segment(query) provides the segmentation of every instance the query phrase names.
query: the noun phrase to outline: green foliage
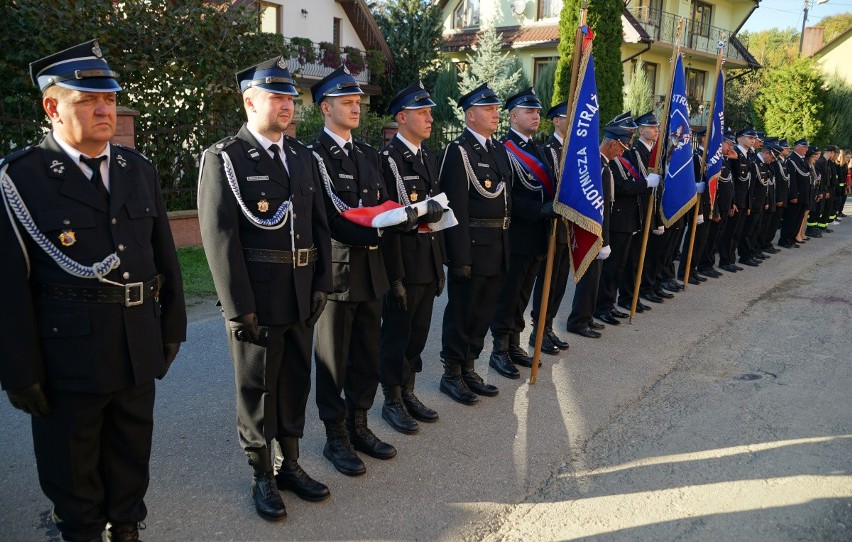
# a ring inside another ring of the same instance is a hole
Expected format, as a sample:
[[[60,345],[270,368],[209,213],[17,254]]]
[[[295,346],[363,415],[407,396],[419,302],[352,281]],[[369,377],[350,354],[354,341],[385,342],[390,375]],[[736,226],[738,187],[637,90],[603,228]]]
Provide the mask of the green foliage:
[[[819,25],[824,27],[824,35],[823,37],[824,43],[827,43],[839,35],[852,25],[852,13],[847,12],[825,17],[820,20]]]
[[[540,70],[538,78],[534,87],[537,95],[544,106],[543,113],[546,113],[550,106],[555,105],[553,98],[555,77],[557,62],[551,62],[544,65]]]
[[[511,55],[509,62],[509,66],[507,70],[509,73],[520,72],[520,76],[517,81],[514,89],[510,92],[509,96],[513,95],[525,89],[532,87],[532,85],[529,78],[523,70],[523,65],[521,59],[515,55]]]
[[[641,115],[646,112],[651,111],[654,107],[654,97],[652,93],[652,86],[645,72],[643,61],[639,60],[635,65],[629,82],[625,88],[624,107],[626,111],[630,111],[635,116]]]
[[[600,108],[600,120],[602,125],[623,112],[623,68],[621,61],[622,30],[621,15],[624,8],[624,0],[596,0],[590,3],[588,13],[588,23],[596,36],[593,42],[593,47],[597,86]]]
[[[566,100],[570,91],[571,73],[576,33],[579,22],[581,0],[563,0],[563,6],[560,13],[559,30],[560,40],[558,46],[559,58],[556,70],[552,105]],[[620,30],[618,36],[622,36]]]
[[[799,32],[792,28],[781,29],[774,28],[752,33],[744,31],[738,36],[741,41],[748,44],[748,50],[763,67],[768,68],[779,67],[787,63],[794,61],[798,58]]]
[[[451,61],[445,60],[437,74],[432,92],[432,97],[436,105],[432,110],[432,114],[436,123],[447,123],[456,120],[454,102],[459,96],[458,80],[459,78],[457,70]]]
[[[438,3],[427,0],[389,0],[375,8],[374,14],[393,55],[396,71],[385,75],[378,80],[385,92],[374,99],[376,108],[383,110],[389,101],[398,91],[419,79],[428,80],[431,74],[440,68],[440,47],[442,39],[442,16]]]
[[[852,132],[849,128],[852,124],[852,87],[841,77],[835,74],[827,80],[824,113],[824,124],[822,132],[817,140],[818,145],[834,144],[846,148],[852,148]]]
[[[772,135],[793,140],[803,137],[814,139],[821,134],[823,127],[822,115],[826,92],[823,87],[823,81],[818,70],[811,60],[800,60],[778,68],[768,70],[764,75],[764,83],[754,103],[755,110],[763,122],[766,132]]]
[[[495,22],[496,16],[489,20],[478,35],[478,39],[474,53],[466,55],[467,69],[462,72],[459,84],[459,95],[464,95],[479,86],[484,82],[488,82],[490,86],[502,101],[514,93],[523,74],[522,70],[513,68],[514,64],[511,60],[512,54],[508,52],[502,53],[502,43],[496,32]],[[464,126],[464,114],[461,108],[456,107],[456,99],[450,98],[450,103],[455,108],[457,120]],[[508,128],[508,116],[505,111],[501,111],[501,119],[498,134]]]
[[[178,259],[182,274],[185,295],[189,298],[215,295],[215,289],[210,270],[202,246],[193,246],[178,249],[177,252]]]

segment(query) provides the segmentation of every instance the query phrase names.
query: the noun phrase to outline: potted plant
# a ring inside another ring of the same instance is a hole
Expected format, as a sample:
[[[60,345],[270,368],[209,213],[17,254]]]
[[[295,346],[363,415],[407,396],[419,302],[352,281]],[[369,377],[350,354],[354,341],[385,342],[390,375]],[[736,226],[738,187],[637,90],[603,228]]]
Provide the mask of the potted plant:
[[[320,62],[323,66],[335,69],[342,65],[342,61],[340,49],[337,45],[329,42],[320,42],[318,45],[320,53]]]
[[[293,55],[298,61],[300,65],[316,62],[317,58],[313,43],[309,38],[295,37],[290,38],[290,44],[294,51]]]
[[[343,52],[346,56],[344,64],[351,73],[353,75],[359,75],[366,67],[366,61],[360,50],[352,46],[347,46],[343,48]]]

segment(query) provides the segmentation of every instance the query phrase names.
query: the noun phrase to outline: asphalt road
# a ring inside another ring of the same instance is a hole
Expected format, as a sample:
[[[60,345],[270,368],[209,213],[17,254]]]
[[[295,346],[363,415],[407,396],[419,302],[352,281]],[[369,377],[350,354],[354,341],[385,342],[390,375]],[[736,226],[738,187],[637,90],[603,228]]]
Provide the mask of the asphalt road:
[[[852,219],[845,220],[834,233],[774,256],[761,266],[691,287],[628,324],[607,328],[599,341],[559,333],[572,343],[567,355],[545,357],[537,384],[506,380],[487,368],[487,357],[478,362],[479,373],[500,387],[500,394],[473,407],[458,405],[438,392],[440,339],[438,330],[445,300],[439,298],[417,395],[440,413],[440,420],[410,437],[393,432],[380,417],[380,398],[370,413],[371,428],[400,451],[395,459],[384,462],[365,457],[368,474],[354,479],[339,474],[321,455],[325,435],[311,394],[300,463],[310,474],[329,485],[333,497],[322,503],[308,503],[284,492],[289,516],[283,523],[268,523],[255,516],[250,495],[250,469],[236,439],[233,371],[227,352],[222,321],[209,302],[193,309],[188,341],[158,393],[145,540],[619,540],[852,540],[852,373],[850,369],[852,298]],[[28,418],[14,409],[0,398],[0,541],[60,540],[48,518],[50,505],[38,488]],[[570,311],[570,292],[556,321],[561,329]]]

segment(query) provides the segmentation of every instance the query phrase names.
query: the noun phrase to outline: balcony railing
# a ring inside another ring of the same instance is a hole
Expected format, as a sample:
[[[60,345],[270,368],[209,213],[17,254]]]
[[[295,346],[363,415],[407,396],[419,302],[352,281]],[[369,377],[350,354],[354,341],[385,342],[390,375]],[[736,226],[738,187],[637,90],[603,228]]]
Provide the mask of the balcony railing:
[[[681,16],[657,9],[652,9],[644,6],[640,7],[628,8],[628,10],[653,40],[670,44],[674,44]],[[690,19],[685,19],[681,43],[683,47],[716,55],[719,40],[723,36],[729,39],[731,31],[707,24],[699,24]],[[730,40],[726,39],[724,53],[727,58],[748,63],[748,59],[738,50]]]
[[[305,77],[320,80],[342,65],[346,66],[358,83],[368,84],[370,80],[370,72],[367,59],[367,54],[363,51],[357,51],[352,48],[339,48],[335,51],[331,51],[311,41],[309,45],[299,40],[297,44],[292,39],[284,38],[290,48],[287,66],[291,73],[299,77]],[[352,57],[357,54],[357,58]]]

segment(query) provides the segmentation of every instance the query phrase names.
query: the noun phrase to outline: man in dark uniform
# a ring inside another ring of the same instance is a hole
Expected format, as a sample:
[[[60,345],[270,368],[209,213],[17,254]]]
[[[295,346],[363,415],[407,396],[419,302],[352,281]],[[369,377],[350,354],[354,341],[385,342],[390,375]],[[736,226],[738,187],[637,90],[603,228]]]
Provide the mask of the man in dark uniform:
[[[382,232],[378,229],[351,221],[343,214],[352,208],[377,206],[388,199],[378,153],[368,145],[353,141],[352,130],[359,126],[361,88],[345,67],[341,67],[311,87],[314,103],[320,107],[325,119],[325,127],[311,145],[322,177],[326,212],[331,233],[333,290],[326,308],[316,327],[317,401],[320,417],[326,426],[327,440],[323,453],[342,474],[353,476],[366,472],[365,465],[352,448],[379,459],[390,459],[396,455],[396,448],[378,439],[367,426],[367,412],[373,403],[379,380],[382,298],[390,287],[380,245]],[[408,206],[405,222],[387,230],[408,233],[417,223],[417,213]]]
[[[804,158],[809,146],[807,139],[800,139],[794,143],[793,152],[786,160],[786,164],[790,179],[787,202],[787,206],[784,211],[779,239],[779,245],[785,248],[792,248],[800,246],[797,242],[804,214],[808,211],[811,176],[810,167]]]
[[[693,166],[696,184],[696,188],[699,210],[692,253],[689,283],[695,285],[708,280],[698,272],[698,263],[709,231],[710,219],[709,221],[710,203],[709,192],[706,188],[707,184],[704,178],[704,156],[706,141],[706,127],[693,132],[699,143],[694,150],[693,157]],[[684,216],[685,224],[682,242],[680,249],[680,258],[677,275],[680,280],[684,280],[686,275],[686,264],[692,232],[693,216],[694,210]]]
[[[558,312],[565,293],[570,273],[570,255],[568,249],[568,236],[567,221],[560,216],[556,221],[556,240],[547,310],[541,352],[553,355],[569,348],[569,344],[553,332],[553,319]],[[563,146],[568,127],[566,101],[551,107],[545,115],[553,122],[554,132],[542,147],[542,153],[553,173],[554,185],[558,184],[558,178],[561,173],[561,164],[563,157]],[[536,332],[542,299],[545,267],[542,265],[537,276],[533,293],[533,303],[531,312],[532,330],[529,340],[529,345],[535,347]]]
[[[786,159],[792,151],[786,141],[782,139],[768,145],[775,152],[776,158],[770,165],[775,185],[774,200],[769,203],[775,207],[765,225],[762,241],[762,250],[771,254],[775,254],[780,252],[772,243],[779,228],[782,216],[787,203],[790,181],[790,175],[786,165]]]
[[[458,105],[464,112],[466,130],[444,150],[440,168],[440,185],[448,197],[459,224],[445,232],[448,276],[448,300],[443,317],[441,358],[445,368],[440,384],[440,390],[454,400],[466,405],[478,404],[478,395],[495,396],[499,392],[496,386],[485,383],[473,366],[483,348],[485,335],[491,322],[502,280],[509,266],[510,251],[509,236],[512,172],[505,147],[491,138],[498,126],[500,101],[486,82],[459,98]]]
[[[771,173],[769,165],[774,159],[772,152],[764,147],[758,147],[754,157],[750,162],[749,166],[751,170],[751,187],[748,197],[748,205],[749,211],[745,221],[738,248],[740,264],[756,267],[769,255],[762,255],[761,246],[756,239],[760,232],[764,213],[768,205],[767,198],[769,191],[769,180]]]
[[[737,156],[729,161],[735,189],[732,207],[734,214],[728,221],[722,234],[719,247],[720,259],[720,268],[730,272],[740,271],[745,269],[735,264],[737,249],[742,233],[746,217],[749,213],[748,204],[752,181],[752,169],[750,165],[751,148],[756,137],[756,132],[751,128],[746,128],[736,133],[737,145],[732,148]]]
[[[820,174],[822,179],[821,186],[823,197],[820,205],[821,209],[819,215],[816,220],[816,228],[822,233],[833,233],[832,229],[828,227],[835,218],[834,211],[834,202],[832,198],[836,190],[838,182],[838,174],[836,168],[835,160],[839,150],[837,146],[831,144],[826,146],[822,155],[817,160],[815,164],[815,169]]]
[[[655,303],[662,303],[664,298],[656,294],[659,291],[669,298],[673,295],[661,291],[653,279],[656,275],[657,265],[661,258],[662,240],[661,235],[666,231],[660,220],[658,211],[661,194],[655,192],[651,202],[654,207],[651,217],[651,234],[648,239],[640,286],[640,297]],[[627,150],[624,154],[636,171],[643,177],[650,188],[659,186],[660,178],[659,174],[648,171],[651,151],[660,134],[660,124],[652,111],[635,118],[635,123],[638,127],[639,137],[634,146]],[[633,236],[626,266],[619,288],[619,305],[630,310],[632,302],[635,281],[642,242],[642,235]],[[652,308],[637,300],[637,312],[641,313]],[[646,212],[644,207],[640,212]]]
[[[635,124],[629,115],[620,115],[605,125],[603,139],[599,147],[601,163],[601,178],[603,193],[603,220],[601,232],[602,246],[598,254],[577,283],[572,302],[572,310],[568,318],[566,327],[568,331],[587,338],[601,338],[601,333],[595,329],[601,329],[604,325],[594,323],[592,319],[597,300],[602,264],[611,254],[609,226],[614,194],[612,174],[610,168],[610,161],[621,157],[627,148],[626,144],[631,140]]]
[[[214,144],[203,154],[198,196],[198,210],[203,244],[226,324],[227,339],[235,370],[238,436],[253,471],[252,493],[257,513],[268,520],[281,520],[287,513],[278,489],[289,489],[305,500],[318,501],[329,497],[328,487],[310,478],[298,464],[299,440],[303,435],[307,397],[310,388],[312,327],[322,311],[331,285],[330,242],[317,167],[308,149],[283,133],[290,124],[294,111],[295,83],[285,65],[286,58],[279,56],[241,71],[236,76],[248,120],[236,135]]]
[[[433,153],[421,144],[431,133],[432,122],[431,109],[435,104],[420,81],[400,91],[391,101],[388,109],[400,129],[381,153],[383,173],[390,199],[406,206],[426,201],[427,212],[419,219],[418,228],[404,233],[384,233],[382,251],[391,287],[384,300],[381,334],[381,363],[380,378],[385,398],[381,416],[396,430],[410,435],[418,430],[417,421],[436,422],[438,413],[423,404],[414,393],[416,374],[422,371],[422,353],[428,337],[435,297],[440,295],[445,284],[443,234],[430,229],[429,224],[438,221],[445,214],[440,204],[432,199],[440,193],[437,162]]]
[[[734,186],[730,166],[730,160],[737,156],[733,150],[736,139],[734,132],[728,129],[723,133],[722,150],[722,164],[718,179],[717,189],[715,202],[712,202],[712,221],[710,225],[707,241],[700,257],[698,268],[702,275],[717,278],[723,275],[715,268],[716,260],[716,254],[718,250],[721,237],[728,220],[734,213],[732,206],[734,195]]]
[[[510,129],[500,140],[507,150],[514,173],[512,192],[512,220],[510,228],[510,264],[499,294],[491,329],[494,344],[488,365],[507,378],[517,379],[521,375],[514,364],[531,368],[533,360],[520,345],[520,333],[524,327],[524,314],[540,267],[546,256],[551,221],[558,216],[553,210],[553,174],[542,150],[531,138],[537,132],[540,121],[541,104],[532,88],[528,88],[507,99],[504,109],[509,111]]]
[[[4,256],[0,277],[5,287],[5,308],[0,316],[0,380],[13,406],[32,415],[33,444],[40,485],[53,504],[52,517],[65,541],[99,540],[109,522],[108,541],[138,540],[138,525],[148,514],[143,498],[148,488],[156,378],[163,378],[186,336],[186,318],[181,275],[156,169],[143,155],[125,146],[110,144],[116,125],[116,92],[122,90],[94,39],[31,63],[31,78],[42,92],[42,105],[53,129],[37,146],[22,149],[0,161],[6,213],[0,213],[0,247]]]
[[[614,191],[614,199],[609,224],[609,243],[611,255],[603,261],[594,314],[595,318],[611,325],[620,325],[619,319],[630,315],[615,308],[615,302],[619,286],[625,273],[627,261],[633,239],[641,231],[645,217],[642,212],[647,196],[650,192],[647,180],[624,156],[618,156],[610,161],[609,168],[613,179]],[[637,127],[629,112],[616,118],[620,127],[633,130]]]

